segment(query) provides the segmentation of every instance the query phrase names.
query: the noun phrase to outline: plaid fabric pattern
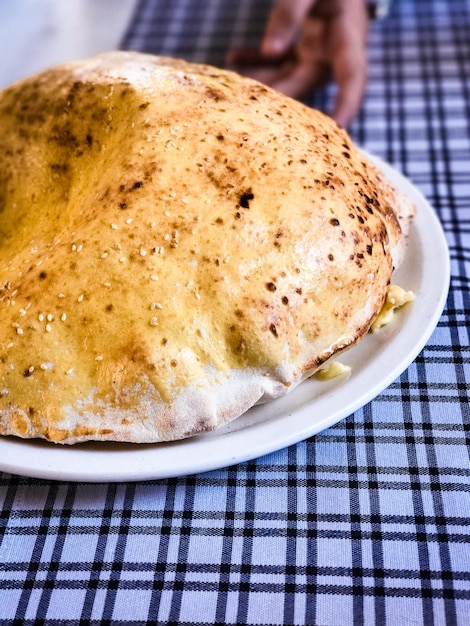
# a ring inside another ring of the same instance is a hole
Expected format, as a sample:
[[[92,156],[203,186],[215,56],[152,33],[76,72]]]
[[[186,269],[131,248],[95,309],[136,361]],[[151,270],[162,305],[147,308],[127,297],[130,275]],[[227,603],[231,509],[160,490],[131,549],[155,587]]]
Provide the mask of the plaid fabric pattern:
[[[452,278],[447,307],[429,343],[408,370],[375,400],[333,427],[308,440],[251,462],[195,476],[143,483],[115,484],[78,484],[40,481],[0,473],[0,625],[117,624],[199,625],[428,626],[467,626],[470,622],[470,490],[469,328],[466,317],[470,306],[470,5],[467,0],[394,0],[388,17],[370,25],[370,82],[363,108],[350,130],[357,142],[405,172],[432,202],[444,226],[451,252]],[[260,35],[270,1],[141,0],[124,40],[123,47],[221,64],[227,47],[252,42]],[[331,99],[331,89],[314,98],[323,106]]]

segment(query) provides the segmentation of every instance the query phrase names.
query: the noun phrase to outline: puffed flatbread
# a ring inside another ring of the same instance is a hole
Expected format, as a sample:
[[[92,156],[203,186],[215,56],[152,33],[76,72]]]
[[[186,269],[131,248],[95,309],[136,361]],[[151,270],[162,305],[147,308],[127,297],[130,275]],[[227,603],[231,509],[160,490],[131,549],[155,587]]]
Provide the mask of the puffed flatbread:
[[[287,394],[331,358],[362,339],[383,306],[394,268],[401,261],[413,208],[331,119],[252,80],[220,69],[136,53],[112,52],[84,61],[64,64],[12,85],[0,93],[0,434],[71,444],[88,440],[156,442],[185,438],[217,428],[260,402]]]

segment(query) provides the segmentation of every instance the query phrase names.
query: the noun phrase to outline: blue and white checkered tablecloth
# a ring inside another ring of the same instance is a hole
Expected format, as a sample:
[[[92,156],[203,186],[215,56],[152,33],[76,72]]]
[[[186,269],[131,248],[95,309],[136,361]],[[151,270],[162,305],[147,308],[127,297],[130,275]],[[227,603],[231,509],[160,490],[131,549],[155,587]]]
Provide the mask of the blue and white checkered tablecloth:
[[[370,80],[363,108],[349,130],[357,142],[407,174],[436,210],[445,231],[451,255],[451,287],[444,313],[428,344],[408,369],[372,402],[329,429],[308,440],[250,462],[198,475],[147,482],[96,484],[58,482],[0,474],[0,625],[119,624],[197,625],[428,626],[470,625],[470,453],[469,362],[470,258],[470,2],[466,0],[395,0],[387,17],[372,23],[369,42]],[[220,64],[228,47],[258,41],[270,1],[186,0],[140,0],[122,47]],[[328,105],[328,90],[310,102],[320,107]]]

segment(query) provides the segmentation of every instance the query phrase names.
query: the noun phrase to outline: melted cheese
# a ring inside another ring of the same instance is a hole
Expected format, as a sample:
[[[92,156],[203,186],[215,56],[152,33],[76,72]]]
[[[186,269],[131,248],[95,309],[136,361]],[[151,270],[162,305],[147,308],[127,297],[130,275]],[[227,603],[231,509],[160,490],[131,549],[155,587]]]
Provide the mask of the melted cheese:
[[[317,371],[314,376],[317,380],[324,381],[330,380],[336,378],[340,376],[346,375],[351,373],[351,367],[336,361],[333,361],[325,367]]]
[[[402,288],[396,285],[392,285],[389,290],[384,304],[379,314],[371,327],[371,332],[375,332],[384,326],[392,322],[395,311],[415,299],[415,294],[411,291],[406,291]]]

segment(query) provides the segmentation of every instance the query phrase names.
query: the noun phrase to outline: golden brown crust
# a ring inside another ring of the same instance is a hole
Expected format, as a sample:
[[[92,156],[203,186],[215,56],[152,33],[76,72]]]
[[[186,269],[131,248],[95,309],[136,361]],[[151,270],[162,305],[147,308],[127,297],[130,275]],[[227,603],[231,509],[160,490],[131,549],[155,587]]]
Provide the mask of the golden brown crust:
[[[16,84],[0,93],[0,433],[72,443],[89,439],[148,442],[176,439],[208,430],[236,417],[262,399],[285,394],[335,353],[357,342],[367,331],[383,304],[394,264],[400,261],[403,233],[412,210],[386,182],[380,172],[352,144],[350,138],[327,117],[250,80],[219,69],[135,53],[114,52],[86,61],[66,64]]]

